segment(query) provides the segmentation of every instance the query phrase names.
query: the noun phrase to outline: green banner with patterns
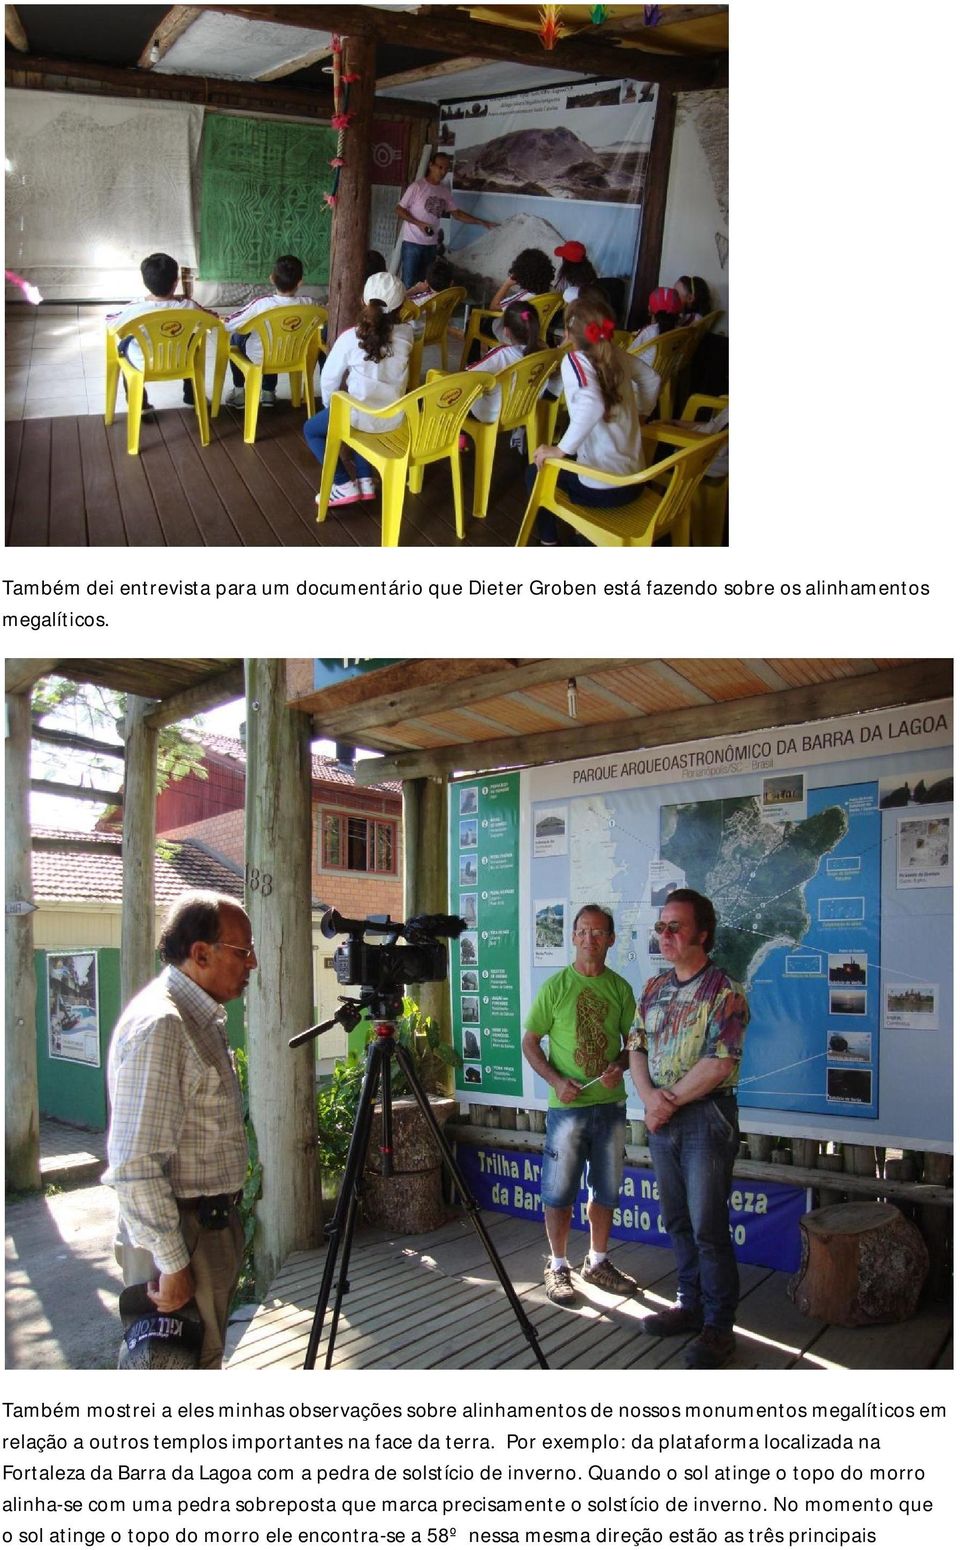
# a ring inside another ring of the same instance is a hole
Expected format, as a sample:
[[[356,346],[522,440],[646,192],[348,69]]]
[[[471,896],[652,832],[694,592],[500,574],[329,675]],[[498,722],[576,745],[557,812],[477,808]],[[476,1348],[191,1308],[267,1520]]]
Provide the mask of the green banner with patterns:
[[[291,254],[302,259],[306,283],[327,283],[332,214],[323,197],[331,185],[330,159],[336,154],[337,133],[319,126],[210,114],[205,118],[202,142],[202,182],[199,257],[199,278],[211,281],[266,283],[278,255]]]

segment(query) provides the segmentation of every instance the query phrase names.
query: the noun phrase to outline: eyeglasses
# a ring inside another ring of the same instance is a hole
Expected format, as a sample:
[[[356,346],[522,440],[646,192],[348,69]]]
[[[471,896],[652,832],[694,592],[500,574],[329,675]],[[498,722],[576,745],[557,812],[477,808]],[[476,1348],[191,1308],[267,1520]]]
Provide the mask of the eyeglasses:
[[[610,936],[611,932],[607,929],[599,929],[579,928],[573,933],[577,937],[605,938]]]
[[[684,928],[682,924],[676,921],[667,922],[661,921],[657,921],[652,928],[657,935],[662,935],[666,933],[674,936],[678,935]]]
[[[223,942],[216,942],[209,945],[215,948],[225,948],[236,953],[242,957],[245,963],[252,964],[256,962],[256,954],[252,942],[250,947],[246,948]]]

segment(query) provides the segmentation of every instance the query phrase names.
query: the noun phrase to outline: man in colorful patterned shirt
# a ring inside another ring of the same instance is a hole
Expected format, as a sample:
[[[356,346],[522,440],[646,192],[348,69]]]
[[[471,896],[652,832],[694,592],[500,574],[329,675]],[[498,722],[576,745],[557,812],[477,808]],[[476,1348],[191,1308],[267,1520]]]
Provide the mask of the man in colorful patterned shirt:
[[[230,1303],[242,1263],[244,1236],[237,1205],[246,1175],[247,1149],[241,1091],[227,1043],[224,1002],[241,996],[257,963],[248,916],[231,897],[199,891],[182,895],[172,907],[160,939],[160,955],[167,967],[130,1002],[114,1030],[107,1069],[111,1111],[106,1182],[116,1190],[120,1221],[117,1255],[127,1286],[147,1282],[149,1296],[162,1315],[195,1301],[204,1323],[200,1367],[220,1368]]]
[[[566,1252],[572,1213],[585,1163],[588,1167],[590,1250],[579,1273],[584,1281],[621,1297],[635,1294],[637,1282],[620,1272],[607,1257],[609,1237],[622,1182],[627,1098],[623,1080],[628,1058],[623,1042],[633,1018],[633,993],[629,983],[604,964],[615,938],[613,919],[609,912],[594,904],[583,906],[573,921],[574,963],[544,982],[528,1014],[522,1046],[525,1060],[550,1086],[540,1190],[550,1251],[544,1279],[548,1298],[563,1306],[578,1301]],[[549,1059],[540,1041],[549,1038]]]
[[[716,916],[711,900],[685,887],[669,894],[655,926],[670,971],[649,979],[637,1005],[636,1019],[627,1039],[631,1075],[642,1100],[664,1222],[678,1265],[678,1303],[644,1320],[644,1331],[658,1336],[690,1332],[699,1336],[685,1351],[686,1366],[698,1368],[720,1367],[735,1351],[733,1328],[740,1283],[730,1236],[727,1200],[739,1144],[736,1084],[749,1012],[743,990],[709,959],[716,931]]]

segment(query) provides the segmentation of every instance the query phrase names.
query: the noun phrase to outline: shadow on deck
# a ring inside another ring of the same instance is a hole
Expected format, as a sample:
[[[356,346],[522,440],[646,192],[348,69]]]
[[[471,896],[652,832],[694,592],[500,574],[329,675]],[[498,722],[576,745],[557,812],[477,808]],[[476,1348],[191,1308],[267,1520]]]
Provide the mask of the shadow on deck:
[[[440,1229],[418,1237],[396,1237],[369,1229],[357,1232],[350,1265],[350,1291],[344,1296],[333,1362],[335,1368],[423,1369],[532,1368],[538,1365],[468,1218],[458,1216]],[[491,1212],[482,1217],[535,1330],[550,1368],[681,1368],[683,1347],[690,1337],[658,1339],[643,1335],[641,1317],[672,1300],[675,1284],[672,1255],[667,1249],[637,1244],[614,1245],[614,1260],[642,1289],[636,1299],[618,1299],[577,1281],[581,1306],[564,1310],[547,1301],[542,1282],[544,1239],[541,1225]],[[742,1369],[908,1369],[952,1366],[951,1313],[947,1305],[923,1307],[906,1324],[854,1329],[829,1326],[801,1315],[787,1296],[788,1275],[743,1264],[737,1330],[739,1350],[729,1366]],[[286,1263],[228,1361],[229,1370],[294,1369],[302,1367],[322,1273],[325,1249],[294,1254]],[[572,1264],[581,1263],[589,1243],[583,1233],[571,1235],[569,1254]],[[322,1340],[317,1365],[323,1366],[326,1345]]]

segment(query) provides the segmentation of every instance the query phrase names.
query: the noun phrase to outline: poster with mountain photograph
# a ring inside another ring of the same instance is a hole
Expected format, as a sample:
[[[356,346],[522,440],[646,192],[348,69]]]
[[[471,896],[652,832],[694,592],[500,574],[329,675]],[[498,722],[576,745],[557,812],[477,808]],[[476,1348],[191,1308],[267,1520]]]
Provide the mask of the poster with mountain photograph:
[[[566,241],[580,241],[600,277],[622,280],[626,297],[633,279],[657,88],[632,81],[570,84],[482,100],[441,104],[441,145],[454,159],[453,188],[459,208],[500,224],[478,236],[477,228],[451,221],[449,254],[457,283],[466,285],[472,299],[486,302],[507,277],[512,261],[524,248],[541,248],[553,262],[554,250]]]

